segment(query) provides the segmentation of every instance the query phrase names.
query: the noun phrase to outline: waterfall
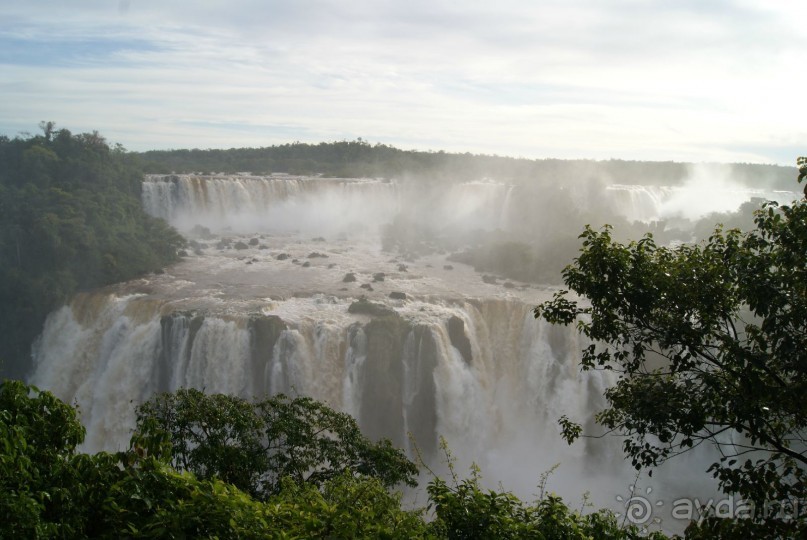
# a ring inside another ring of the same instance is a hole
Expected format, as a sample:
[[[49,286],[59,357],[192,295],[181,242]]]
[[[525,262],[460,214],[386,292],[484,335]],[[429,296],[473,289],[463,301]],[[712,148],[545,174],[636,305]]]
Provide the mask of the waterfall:
[[[636,221],[648,223],[662,219],[664,202],[674,192],[676,188],[651,186],[612,184],[605,189],[611,198],[610,204],[630,221]]]
[[[529,499],[541,475],[560,462],[558,481],[549,486],[573,503],[589,490],[595,506],[614,506],[615,494],[622,494],[634,477],[616,438],[588,439],[569,446],[560,439],[557,421],[564,414],[596,431],[592,416],[605,406],[603,391],[614,383],[613,372],[580,372],[580,353],[586,344],[573,327],[556,327],[532,318],[532,307],[551,297],[552,289],[538,285],[485,283],[470,265],[446,264],[446,253],[434,252],[411,260],[378,250],[378,228],[403,210],[423,224],[474,231],[524,227],[518,208],[532,208],[520,187],[487,180],[432,187],[373,179],[312,178],[289,176],[149,175],[143,183],[142,200],[147,211],[187,231],[199,224],[215,231],[196,236],[193,253],[161,274],[77,295],[70,304],[50,313],[34,349],[31,382],[78,406],[87,432],[84,451],[116,450],[126,446],[135,422],[134,407],[160,392],[189,387],[253,398],[281,393],[310,396],[352,415],[370,438],[386,437],[413,456],[416,446],[435,471],[441,471],[438,437],[445,437],[462,473],[473,463],[480,465],[491,488],[501,484]],[[673,189],[616,185],[607,191],[632,219],[655,220],[676,193]],[[359,298],[376,306],[375,311],[354,313],[350,308]],[[661,473],[672,485],[687,475]]]
[[[451,226],[473,229],[480,229],[493,230],[507,224],[507,208],[510,201],[509,196],[514,186],[486,179],[481,181],[466,182],[452,185],[448,193],[442,210],[446,218],[446,223]]]
[[[171,175],[147,175],[142,188],[143,208],[151,215],[165,219],[182,230],[189,230],[195,225],[200,224],[219,231],[226,230],[244,233],[262,231],[299,231],[323,234],[385,224],[398,212],[420,208],[428,201],[428,212],[416,212],[418,219],[432,225],[492,230],[507,227],[511,219],[508,210],[512,202],[513,186],[487,179],[452,184],[446,188],[431,186],[425,191],[419,186],[403,186],[393,181],[365,178],[355,179],[307,177],[278,174],[268,176],[175,174]]]
[[[165,219],[180,229],[187,230],[200,223],[216,230],[233,230],[241,232],[252,232],[270,230],[304,231],[316,233],[331,232],[350,226],[356,217],[362,222],[379,224],[397,211],[398,200],[394,183],[382,180],[303,177],[284,175],[258,176],[236,175],[148,175],[143,183],[142,198],[144,209],[153,216]]]
[[[403,448],[410,447],[409,433],[424,454],[434,456],[439,434],[445,437],[464,465],[475,461],[498,474],[514,450],[527,453],[531,444],[540,445],[547,457],[538,461],[546,466],[571,459],[582,471],[586,455],[573,455],[559,443],[545,444],[543,437],[556,437],[555,419],[561,414],[590,415],[593,402],[602,405],[600,374],[580,376],[578,334],[549,327],[532,319],[529,305],[517,299],[486,299],[469,302],[445,301],[411,302],[391,316],[376,318],[347,314],[348,301],[316,297],[279,302],[262,314],[186,310],[175,301],[142,294],[119,295],[105,291],[79,294],[72,303],[50,314],[36,348],[35,369],[29,381],[78,406],[88,431],[85,451],[124,448],[135,422],[133,407],[158,392],[190,387],[253,398],[282,392],[308,395],[353,414],[370,437],[387,437]],[[617,447],[602,451],[616,462],[622,461]],[[340,317],[323,316],[319,308],[324,302]],[[523,477],[511,474],[511,480],[523,482]],[[450,321],[460,321],[450,332]]]
[[[755,198],[776,201],[781,204],[787,204],[797,197],[797,193],[786,191],[774,191],[733,186],[727,179],[717,182],[713,179],[705,180],[696,176],[683,185],[675,186],[654,186],[613,184],[605,187],[610,198],[609,205],[630,221],[650,222],[674,218],[697,220],[713,212],[736,212],[743,203]]]

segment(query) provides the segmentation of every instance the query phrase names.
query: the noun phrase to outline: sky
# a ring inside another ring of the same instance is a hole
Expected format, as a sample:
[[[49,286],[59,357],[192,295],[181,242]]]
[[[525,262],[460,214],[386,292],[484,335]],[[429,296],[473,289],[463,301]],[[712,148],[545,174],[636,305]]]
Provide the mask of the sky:
[[[587,0],[407,1],[361,0],[193,0],[148,0],[16,1],[0,1],[0,134],[10,136],[37,132],[40,121],[49,120],[76,133],[97,130],[110,141],[135,151],[154,149],[256,147],[288,143],[362,139],[406,149],[480,153],[532,158],[569,158],[794,164],[796,156],[807,154],[807,115],[803,106],[807,59],[807,3],[802,0]]]

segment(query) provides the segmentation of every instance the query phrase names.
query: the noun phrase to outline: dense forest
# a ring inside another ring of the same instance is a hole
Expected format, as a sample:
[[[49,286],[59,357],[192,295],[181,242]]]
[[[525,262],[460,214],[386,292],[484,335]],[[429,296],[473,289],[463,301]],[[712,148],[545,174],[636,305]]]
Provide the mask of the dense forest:
[[[46,123],[42,135],[13,138],[0,137],[0,329],[1,373],[22,376],[29,362],[31,342],[41,330],[46,314],[68,300],[75,292],[121,281],[155,271],[176,260],[185,240],[163,221],[148,216],[142,209],[140,192],[143,172],[121,146],[111,147],[97,132],[74,135],[67,129],[55,130],[53,123]]]

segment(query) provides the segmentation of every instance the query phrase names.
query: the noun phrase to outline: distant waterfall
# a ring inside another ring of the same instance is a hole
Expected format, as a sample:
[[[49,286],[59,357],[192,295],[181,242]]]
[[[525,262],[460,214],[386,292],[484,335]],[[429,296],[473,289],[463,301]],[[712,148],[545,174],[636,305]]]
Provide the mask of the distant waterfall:
[[[142,194],[144,209],[153,216],[163,218],[181,229],[188,229],[198,224],[218,230],[231,230],[245,232],[272,230],[320,232],[337,230],[355,221],[380,223],[398,210],[398,200],[395,184],[384,180],[305,177],[285,175],[257,176],[235,175],[184,175],[148,175],[143,183]]]
[[[676,188],[651,186],[614,184],[607,187],[607,192],[612,199],[611,204],[616,209],[630,221],[636,221],[648,223],[662,219],[664,202],[673,194]]]
[[[238,232],[275,231],[305,231],[323,234],[351,227],[378,226],[388,222],[399,211],[416,211],[427,202],[428,212],[417,214],[420,221],[442,226],[463,227],[491,230],[508,227],[514,186],[489,180],[456,183],[446,187],[429,185],[426,191],[419,186],[403,186],[388,180],[305,177],[279,174],[268,176],[228,175],[148,175],[143,183],[142,194],[144,209],[151,215],[165,219],[181,229],[187,230],[198,224],[217,230],[230,230]]]
[[[508,209],[511,202],[511,194],[515,186],[489,180],[458,183],[452,185],[445,199],[443,211],[447,224],[454,226],[459,226],[472,229],[476,228],[489,230],[506,228],[508,224]]]
[[[612,208],[630,221],[637,221],[646,223],[674,218],[697,220],[713,212],[734,212],[744,203],[755,198],[776,201],[781,204],[786,204],[798,197],[796,193],[788,191],[770,191],[732,186],[725,183],[714,185],[707,183],[699,185],[696,178],[684,185],[676,186],[655,186],[612,184],[606,187]]]

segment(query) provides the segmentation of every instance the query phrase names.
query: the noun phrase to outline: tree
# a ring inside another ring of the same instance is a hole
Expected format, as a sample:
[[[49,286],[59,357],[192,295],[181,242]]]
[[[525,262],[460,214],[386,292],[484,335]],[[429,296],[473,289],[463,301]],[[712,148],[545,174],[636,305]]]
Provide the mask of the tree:
[[[283,480],[279,493],[271,497],[265,504],[276,531],[282,531],[290,538],[342,538],[346,539],[361,538],[378,538],[406,540],[416,538],[435,538],[428,534],[428,525],[423,521],[423,510],[408,511],[401,509],[401,493],[390,493],[378,478],[357,477],[347,470],[318,487],[310,483],[298,484],[288,477]]]
[[[746,233],[718,228],[705,244],[658,247],[651,234],[627,245],[613,242],[608,225],[598,232],[586,226],[580,255],[563,272],[565,285],[586,301],[569,298],[569,291],[562,291],[535,309],[535,315],[552,323],[575,324],[590,343],[581,356],[583,370],[606,369],[620,374],[616,385],[606,391],[608,407],[595,417],[601,425],[624,436],[624,449],[636,468],[652,467],[704,443],[714,444],[723,456],[709,468],[724,491],[744,497],[759,509],[772,504],[800,507],[807,503],[807,447],[805,440],[807,424],[807,277],[807,202],[803,199],[785,207],[768,202],[755,216],[756,229]],[[800,520],[757,512],[754,517],[775,527],[791,526],[802,532],[806,529],[803,512]],[[569,443],[581,434],[581,427],[564,417],[560,422]],[[800,158],[800,180],[807,176],[807,160]]]
[[[18,381],[1,381],[0,386],[0,537],[7,538],[39,537],[59,534],[69,536],[72,529],[63,527],[61,516],[70,513],[74,508],[69,469],[77,445],[83,440],[85,431],[77,419],[76,411],[48,392],[41,392]]]
[[[0,374],[21,376],[29,370],[31,343],[40,331],[49,312],[67,302],[77,290],[88,289],[129,279],[157,270],[179,259],[179,251],[185,244],[184,239],[163,221],[147,215],[142,208],[141,197],[142,170],[119,147],[112,151],[98,132],[75,135],[64,129],[54,131],[54,123],[42,123],[43,136],[10,139],[0,136],[0,329],[0,349],[7,364],[0,363]]]
[[[653,540],[663,540],[668,537],[659,532],[642,531],[633,525],[621,526],[613,512],[607,510],[585,513],[571,510],[558,495],[546,492],[546,481],[552,470],[541,475],[538,499],[533,503],[525,503],[510,492],[487,490],[480,486],[481,474],[478,466],[472,465],[470,477],[460,480],[454,469],[454,460],[449,451],[445,440],[441,440],[440,445],[446,456],[451,483],[435,475],[428,487],[430,506],[434,511],[434,520],[429,524],[430,532],[437,538],[445,538],[453,540],[486,538],[507,539],[555,539],[582,540],[586,539],[631,540],[646,538]]]
[[[169,432],[156,427],[157,419],[149,415],[145,432],[136,433],[127,451],[89,455],[76,451],[85,434],[74,409],[48,393],[14,380],[0,382],[0,538],[350,538],[566,538],[571,540],[665,538],[660,532],[645,535],[634,526],[623,527],[609,510],[584,514],[569,509],[560,498],[544,492],[546,475],[541,479],[539,501],[527,505],[510,493],[483,490],[477,468],[468,480],[460,480],[454,472],[452,459],[443,440],[452,479],[451,484],[435,477],[428,488],[430,506],[436,514],[429,524],[423,519],[425,509],[403,510],[400,493],[390,493],[391,472],[383,459],[373,464],[386,471],[361,474],[362,466],[318,462],[308,472],[332,471],[326,476],[301,478],[285,474],[272,494],[262,493],[264,500],[257,500],[206,468],[207,478],[199,478],[192,472],[173,469]],[[194,425],[205,434],[206,451],[200,455],[179,457],[194,466],[195,458],[214,467],[223,465],[216,459],[251,459],[251,430],[261,404],[193,391],[172,403],[180,413],[170,415],[173,428],[179,431]],[[331,439],[344,431],[330,409],[310,400],[279,397],[272,417],[286,442],[275,446],[300,455],[296,467],[308,460],[341,459],[340,454],[316,448],[324,435],[321,414],[325,416]],[[198,405],[203,413],[194,415],[191,408]],[[194,422],[184,422],[181,417],[192,415]],[[306,441],[292,442],[298,435]]]
[[[49,393],[11,380],[0,382],[0,538],[401,538],[424,538],[426,527],[420,511],[403,511],[400,495],[389,493],[381,479],[355,475],[348,469],[317,485],[310,482],[298,483],[286,476],[278,493],[263,503],[218,478],[199,479],[189,472],[177,472],[170,465],[165,443],[152,448],[139,444],[145,440],[136,438],[128,451],[88,455],[76,451],[84,436],[84,429],[78,421],[76,410]],[[205,404],[219,409],[222,416],[233,416],[225,399]]]
[[[209,395],[194,389],[181,389],[173,393],[161,394],[137,408],[137,424],[132,443],[148,448],[154,453],[170,452],[172,465],[182,470],[191,471],[200,478],[219,478],[262,500],[280,491],[282,479],[287,478],[298,484],[309,484],[320,487],[347,471],[351,474],[378,479],[384,486],[391,487],[401,482],[414,486],[417,467],[387,440],[373,443],[363,436],[354,419],[310,398],[278,395],[253,403],[237,397],[219,394]]]

